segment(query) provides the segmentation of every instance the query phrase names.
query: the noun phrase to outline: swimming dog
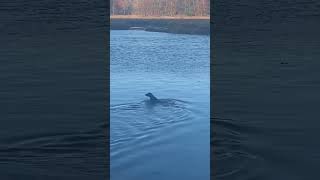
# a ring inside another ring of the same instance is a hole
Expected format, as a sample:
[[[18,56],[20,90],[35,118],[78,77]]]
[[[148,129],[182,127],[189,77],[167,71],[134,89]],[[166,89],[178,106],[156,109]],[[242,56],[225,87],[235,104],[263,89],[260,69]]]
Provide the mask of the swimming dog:
[[[148,93],[144,95],[150,98],[150,102],[158,102],[159,101],[153,94],[149,92],[150,93]]]

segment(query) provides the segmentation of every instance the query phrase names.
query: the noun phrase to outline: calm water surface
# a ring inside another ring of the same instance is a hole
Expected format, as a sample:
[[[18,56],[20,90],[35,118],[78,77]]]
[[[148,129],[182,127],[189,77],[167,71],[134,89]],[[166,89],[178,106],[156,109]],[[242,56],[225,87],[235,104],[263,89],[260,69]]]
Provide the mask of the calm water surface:
[[[84,1],[71,0],[67,1],[62,0],[50,1],[12,1],[2,0],[0,4],[0,70],[1,74],[0,81],[0,179],[5,180],[39,179],[54,180],[68,180],[107,179],[107,158],[106,111],[103,107],[106,103],[106,79],[105,66],[106,42],[105,38],[106,30],[105,2],[100,0]]]
[[[210,138],[209,105],[210,100],[209,87],[209,36],[184,35],[139,31],[111,31],[111,109],[111,143],[111,180],[150,179],[156,180],[171,179],[183,179],[188,180],[199,179],[204,180],[209,178],[209,165],[210,159],[209,142]],[[144,94],[151,92],[160,99],[165,99],[166,104],[149,104],[148,98]]]
[[[319,1],[307,0],[278,1],[274,0],[258,1],[240,0],[232,0],[215,2],[215,20],[213,54],[215,56],[212,71],[214,75],[213,88],[213,110],[212,123],[213,164],[215,179],[224,180],[265,180],[288,179],[292,180],[317,179],[319,175],[320,158],[319,129],[320,125],[319,120],[320,85],[319,76],[320,58],[319,23],[320,11]]]

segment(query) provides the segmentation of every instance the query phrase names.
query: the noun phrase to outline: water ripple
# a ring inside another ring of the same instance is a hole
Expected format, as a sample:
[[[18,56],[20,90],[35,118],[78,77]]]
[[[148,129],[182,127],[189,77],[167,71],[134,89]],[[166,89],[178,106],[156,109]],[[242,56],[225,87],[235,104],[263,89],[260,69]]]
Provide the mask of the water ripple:
[[[230,119],[214,117],[216,118],[213,118],[214,122],[214,128],[215,134],[212,140],[214,155],[215,155],[214,160],[215,168],[217,173],[219,173],[215,175],[220,179],[236,177],[240,174],[245,174],[247,164],[254,160],[261,159],[261,157],[249,148],[248,140],[247,138],[249,133],[256,133],[260,131],[253,125],[246,121],[242,121],[234,119]]]
[[[112,119],[116,120],[111,123],[111,156],[113,158],[121,158],[125,159],[124,156],[130,152],[138,152],[133,150],[142,146],[146,147],[160,144],[170,139],[170,136],[161,134],[161,138],[158,138],[158,134],[162,131],[168,130],[172,128],[177,129],[184,126],[188,121],[192,119],[193,113],[188,107],[189,103],[180,100],[168,99],[169,103],[153,105],[148,104],[148,101],[143,101],[136,103],[132,103],[112,105],[110,109]]]

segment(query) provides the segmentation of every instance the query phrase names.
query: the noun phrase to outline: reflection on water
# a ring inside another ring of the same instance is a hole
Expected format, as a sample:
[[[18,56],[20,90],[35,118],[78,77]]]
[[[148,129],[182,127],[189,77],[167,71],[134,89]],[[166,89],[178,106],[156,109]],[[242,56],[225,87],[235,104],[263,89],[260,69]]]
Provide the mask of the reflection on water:
[[[132,179],[152,179],[156,180],[169,179],[209,179],[209,79],[209,36],[180,35],[139,31],[111,31],[111,145],[111,180]],[[159,100],[153,103],[144,95],[151,91]]]

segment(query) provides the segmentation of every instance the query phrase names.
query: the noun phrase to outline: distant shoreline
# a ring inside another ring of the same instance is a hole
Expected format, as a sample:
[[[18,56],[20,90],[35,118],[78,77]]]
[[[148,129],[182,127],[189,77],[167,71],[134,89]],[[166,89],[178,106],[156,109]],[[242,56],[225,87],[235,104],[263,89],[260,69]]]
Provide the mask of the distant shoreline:
[[[205,20],[210,20],[210,17],[208,16],[147,16],[131,15],[113,15],[109,17],[111,18],[109,19],[164,19],[171,19],[171,20],[175,19],[194,20],[198,19]]]
[[[161,16],[158,17],[154,16],[132,16],[134,15],[126,16],[115,16],[110,16],[110,30],[128,30],[134,28],[138,28],[143,29],[147,31],[158,32],[162,32],[180,34],[187,34],[206,35],[210,35],[210,17],[202,16],[175,16],[177,17]]]

